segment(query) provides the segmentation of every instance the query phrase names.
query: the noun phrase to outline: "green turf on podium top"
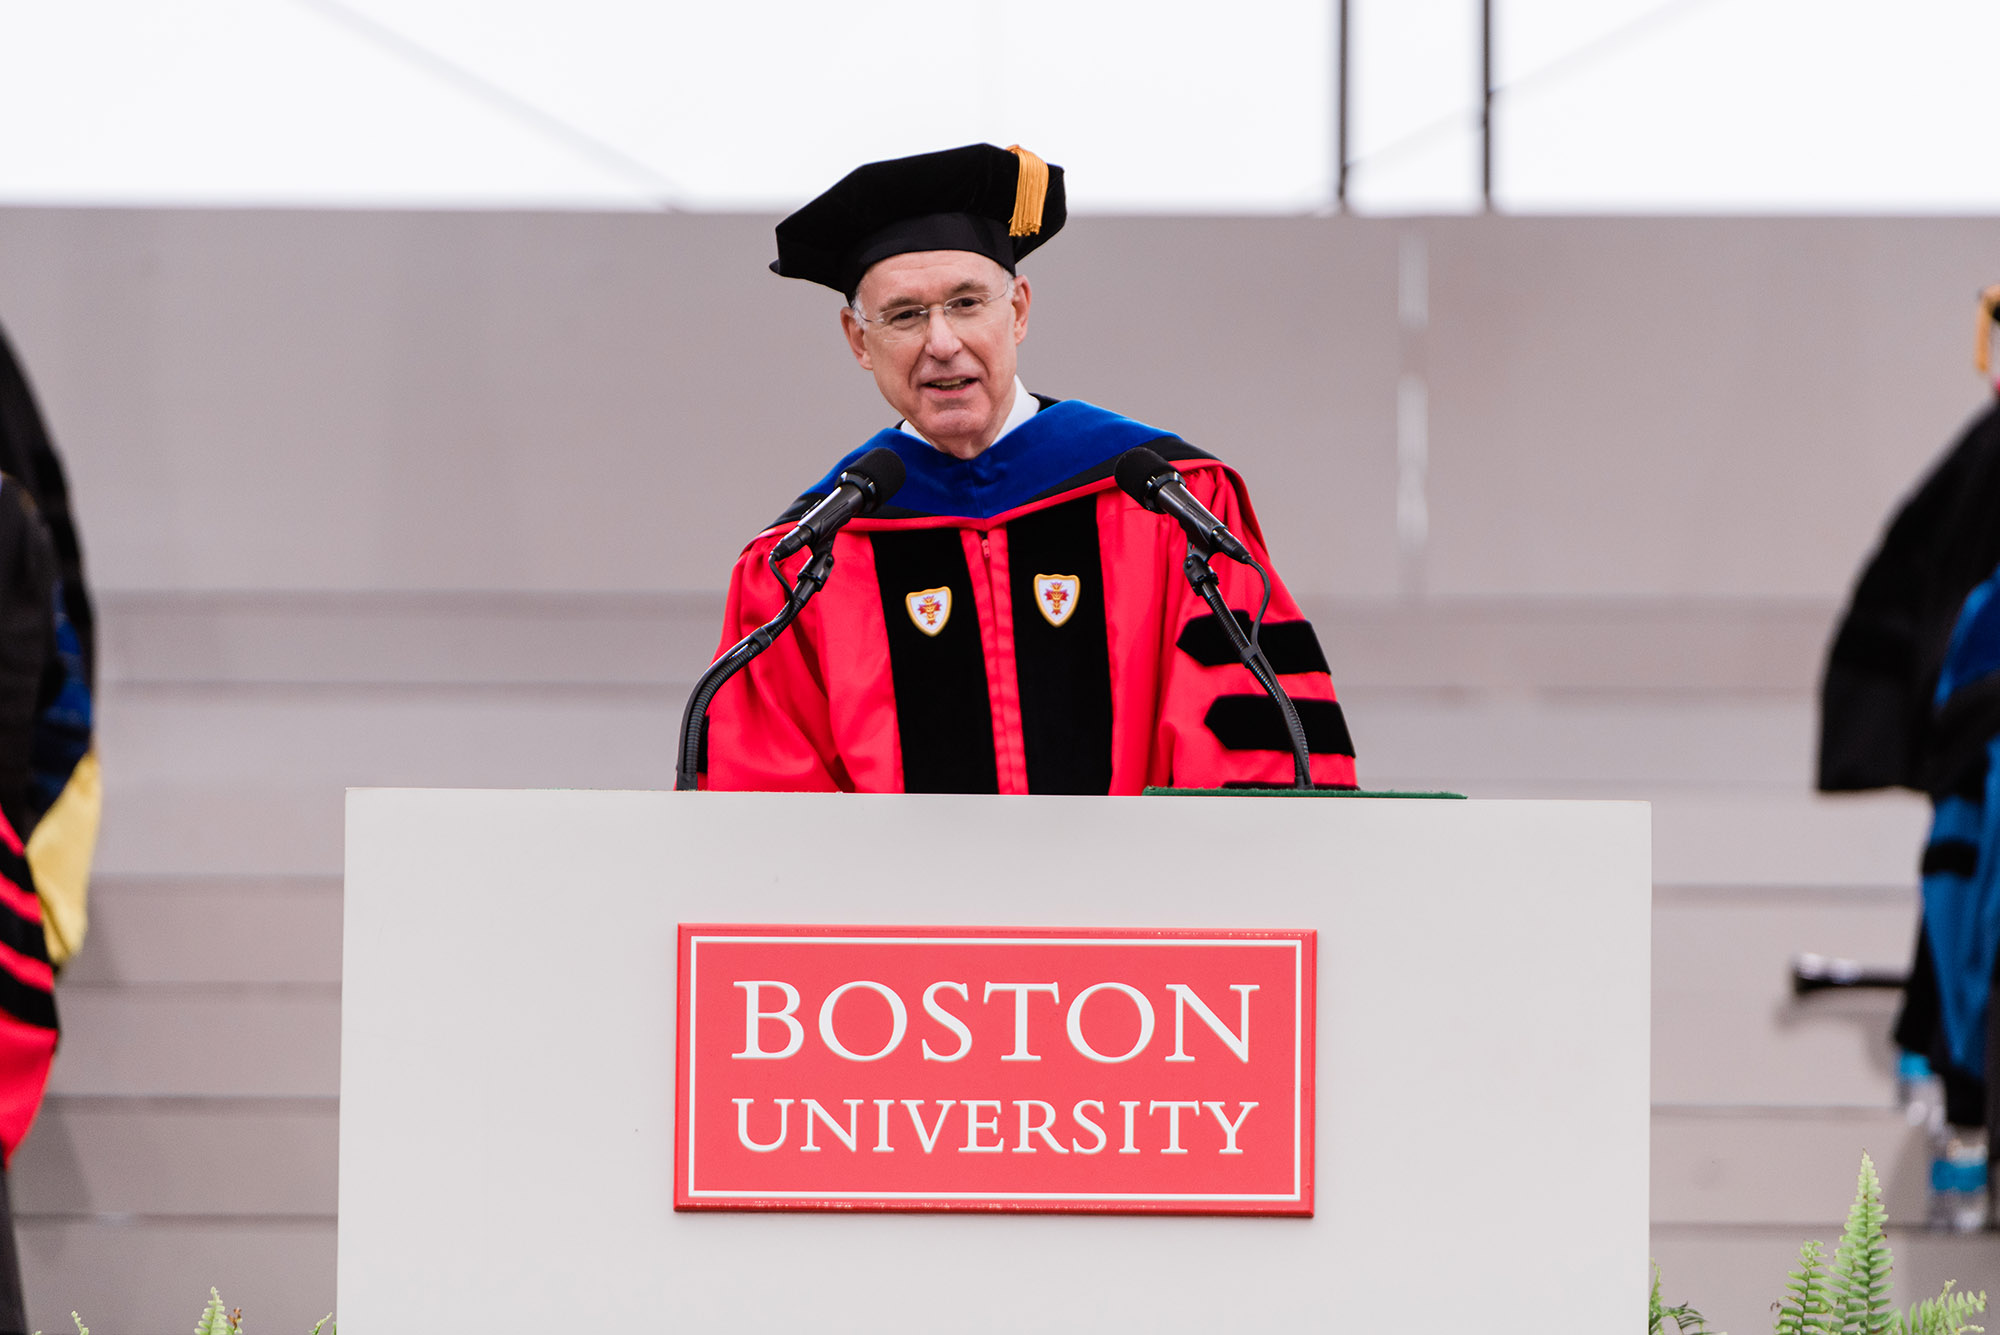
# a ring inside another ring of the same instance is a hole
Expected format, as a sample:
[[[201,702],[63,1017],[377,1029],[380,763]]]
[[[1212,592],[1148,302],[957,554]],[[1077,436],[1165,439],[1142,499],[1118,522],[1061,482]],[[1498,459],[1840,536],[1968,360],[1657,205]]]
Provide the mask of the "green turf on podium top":
[[[1141,791],[1144,796],[1226,796],[1417,799],[1465,800],[1465,794],[1444,791],[1365,790],[1346,788],[1318,787],[1310,789],[1276,786],[1262,787],[1187,788],[1148,786]]]

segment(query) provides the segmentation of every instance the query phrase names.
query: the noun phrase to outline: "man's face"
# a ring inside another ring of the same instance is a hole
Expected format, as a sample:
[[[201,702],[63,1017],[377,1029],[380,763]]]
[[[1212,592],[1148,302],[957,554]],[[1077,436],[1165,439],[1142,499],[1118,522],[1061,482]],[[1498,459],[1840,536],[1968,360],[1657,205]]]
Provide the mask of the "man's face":
[[[1014,278],[1011,301],[1006,296],[1010,279],[1003,266],[984,256],[964,251],[930,251],[895,255],[872,266],[863,277],[853,305],[872,320],[902,307],[938,305],[961,296],[998,297],[970,318],[952,319],[934,310],[917,330],[900,337],[876,323],[863,323],[848,306],[842,309],[842,322],[855,358],[873,375],[883,397],[925,438],[957,458],[973,458],[993,442],[1011,409],[1017,346],[1026,335],[1031,294],[1026,279]]]

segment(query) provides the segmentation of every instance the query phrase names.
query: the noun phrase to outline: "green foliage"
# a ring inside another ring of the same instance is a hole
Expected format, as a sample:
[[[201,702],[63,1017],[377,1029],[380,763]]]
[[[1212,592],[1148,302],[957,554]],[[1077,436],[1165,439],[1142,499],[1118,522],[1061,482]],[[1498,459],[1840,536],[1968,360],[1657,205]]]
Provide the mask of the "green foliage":
[[[1967,1322],[1969,1316],[1985,1312],[1985,1294],[1952,1293],[1952,1284],[1948,1283],[1938,1298],[1920,1303],[1904,1318],[1900,1317],[1896,1329],[1900,1335],[1962,1335],[1966,1332],[1983,1332],[1984,1328]]]
[[[193,1335],[237,1335],[241,1330],[241,1313],[239,1308],[233,1316],[225,1308],[217,1290],[212,1287],[210,1302],[199,1319]]]
[[[1894,1311],[1889,1302],[1893,1257],[1885,1235],[1886,1213],[1882,1206],[1879,1177],[1870,1157],[1863,1154],[1855,1199],[1829,1272],[1822,1243],[1808,1240],[1801,1250],[1801,1268],[1792,1272],[1785,1296],[1776,1304],[1775,1335],[1963,1335],[1984,1330],[1967,1319],[1985,1311],[1986,1294],[1955,1293],[1949,1283],[1938,1298],[1917,1304],[1906,1312]]]
[[[1835,1328],[1844,1335],[1887,1335],[1895,1318],[1889,1300],[1893,1256],[1883,1234],[1887,1216],[1881,1203],[1879,1179],[1871,1158],[1864,1152],[1855,1196],[1832,1268],[1831,1285],[1840,1324]]]
[[[1828,1330],[1834,1313],[1824,1274],[1824,1246],[1819,1241],[1806,1241],[1801,1250],[1801,1268],[1791,1272],[1786,1294],[1778,1303],[1775,1335],[1824,1335]]]

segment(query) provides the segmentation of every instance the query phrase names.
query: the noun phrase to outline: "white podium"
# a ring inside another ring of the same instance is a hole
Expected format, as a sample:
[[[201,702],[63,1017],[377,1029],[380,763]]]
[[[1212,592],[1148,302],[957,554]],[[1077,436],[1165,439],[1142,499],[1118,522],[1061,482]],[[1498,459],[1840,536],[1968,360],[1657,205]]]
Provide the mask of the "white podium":
[[[1647,1285],[1650,847],[1644,804],[1218,797],[1068,798],[359,790],[348,795],[337,1310],[351,1330],[1134,1331],[1470,1329],[1587,1335],[1636,1327]],[[674,1212],[676,928],[683,922],[1311,929],[1318,931],[1316,1216],[1306,1218]]]

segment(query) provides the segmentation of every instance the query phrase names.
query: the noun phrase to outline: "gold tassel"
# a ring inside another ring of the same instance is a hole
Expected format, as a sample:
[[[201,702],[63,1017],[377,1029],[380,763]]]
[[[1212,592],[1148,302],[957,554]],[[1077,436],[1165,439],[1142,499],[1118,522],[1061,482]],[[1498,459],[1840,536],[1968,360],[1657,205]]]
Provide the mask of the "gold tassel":
[[[1017,155],[1019,163],[1014,211],[1009,226],[1009,236],[1016,237],[1039,234],[1041,227],[1050,174],[1048,165],[1036,155],[1016,144],[1009,146],[1009,151]]]
[[[1975,353],[1975,367],[1982,376],[1990,374],[1991,362],[1992,326],[2000,316],[2000,283],[1986,287],[1981,293],[1979,323]]]

